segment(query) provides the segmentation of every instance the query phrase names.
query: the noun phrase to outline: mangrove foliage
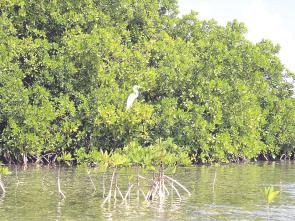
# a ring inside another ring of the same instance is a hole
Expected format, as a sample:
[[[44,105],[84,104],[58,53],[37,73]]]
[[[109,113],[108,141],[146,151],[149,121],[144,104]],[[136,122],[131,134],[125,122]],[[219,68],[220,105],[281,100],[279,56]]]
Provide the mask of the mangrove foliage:
[[[200,20],[195,12],[179,17],[176,0],[66,0],[62,1],[42,0],[0,0],[0,159],[6,163],[19,162],[53,163],[60,161],[75,163],[86,160],[90,163],[99,163],[101,153],[115,154],[129,150],[134,145],[142,151],[153,150],[162,142],[167,142],[179,149],[177,154],[186,153],[198,163],[227,162],[244,160],[289,158],[294,157],[295,137],[295,103],[292,86],[286,79],[295,77],[290,71],[286,70],[278,57],[279,47],[267,39],[255,44],[246,39],[245,34],[247,30],[244,24],[234,20],[223,27],[213,20]],[[140,94],[133,106],[126,111],[125,104],[133,85],[141,86]]]

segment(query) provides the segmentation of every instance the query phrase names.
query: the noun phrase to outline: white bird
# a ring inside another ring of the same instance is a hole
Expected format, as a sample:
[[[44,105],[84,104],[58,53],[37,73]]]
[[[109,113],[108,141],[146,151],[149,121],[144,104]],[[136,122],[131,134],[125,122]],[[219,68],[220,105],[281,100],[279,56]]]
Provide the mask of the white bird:
[[[131,93],[128,97],[126,104],[126,110],[128,110],[132,105],[139,95],[139,91],[138,90],[140,87],[136,85],[134,85],[133,88],[133,93]]]

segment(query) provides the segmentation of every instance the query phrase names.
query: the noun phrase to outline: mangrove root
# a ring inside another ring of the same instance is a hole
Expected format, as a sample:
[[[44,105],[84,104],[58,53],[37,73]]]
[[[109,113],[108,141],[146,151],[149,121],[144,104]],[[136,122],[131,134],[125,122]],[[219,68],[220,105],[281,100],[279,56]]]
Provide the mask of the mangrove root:
[[[110,203],[113,198],[114,202],[114,206],[116,205],[118,198],[122,200],[122,205],[124,202],[126,206],[130,201],[132,191],[135,191],[137,197],[135,199],[139,200],[141,195],[146,202],[156,201],[159,200],[161,206],[171,194],[173,199],[173,192],[175,192],[179,199],[179,200],[183,200],[182,192],[186,192],[188,196],[192,196],[189,190],[177,180],[169,176],[165,175],[162,171],[158,175],[154,175],[152,179],[148,179],[138,174],[133,181],[128,183],[128,186],[125,194],[124,195],[118,185],[118,173],[117,175],[114,169],[112,176],[109,190],[108,194],[104,199],[102,205],[103,207],[106,202]],[[150,185],[150,187],[146,194],[144,190],[144,185],[138,180],[142,179],[145,183]],[[168,184],[171,188],[170,191],[167,187]]]
[[[64,193],[62,192],[60,182],[60,168],[59,166],[57,181],[58,190],[59,196],[63,199],[65,199],[66,198]]]

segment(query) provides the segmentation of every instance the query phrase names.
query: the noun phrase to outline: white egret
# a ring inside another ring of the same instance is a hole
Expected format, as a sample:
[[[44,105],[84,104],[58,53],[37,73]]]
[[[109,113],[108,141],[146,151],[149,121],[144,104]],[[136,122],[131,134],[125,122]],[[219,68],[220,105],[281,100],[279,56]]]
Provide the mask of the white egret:
[[[139,95],[139,91],[138,90],[140,87],[136,85],[134,85],[133,88],[133,93],[131,93],[128,97],[126,104],[126,110],[128,110],[132,105]]]

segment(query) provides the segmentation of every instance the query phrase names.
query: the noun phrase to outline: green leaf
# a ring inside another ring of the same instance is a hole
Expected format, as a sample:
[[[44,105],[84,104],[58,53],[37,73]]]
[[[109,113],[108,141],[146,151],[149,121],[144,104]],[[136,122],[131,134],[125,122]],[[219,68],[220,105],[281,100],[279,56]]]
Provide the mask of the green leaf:
[[[0,174],[5,175],[7,175],[11,174],[10,169],[9,171],[8,167],[0,166]]]
[[[280,193],[280,191],[275,191],[273,187],[274,186],[269,186],[271,187],[267,187],[264,189],[264,193],[268,204],[271,204]]]

